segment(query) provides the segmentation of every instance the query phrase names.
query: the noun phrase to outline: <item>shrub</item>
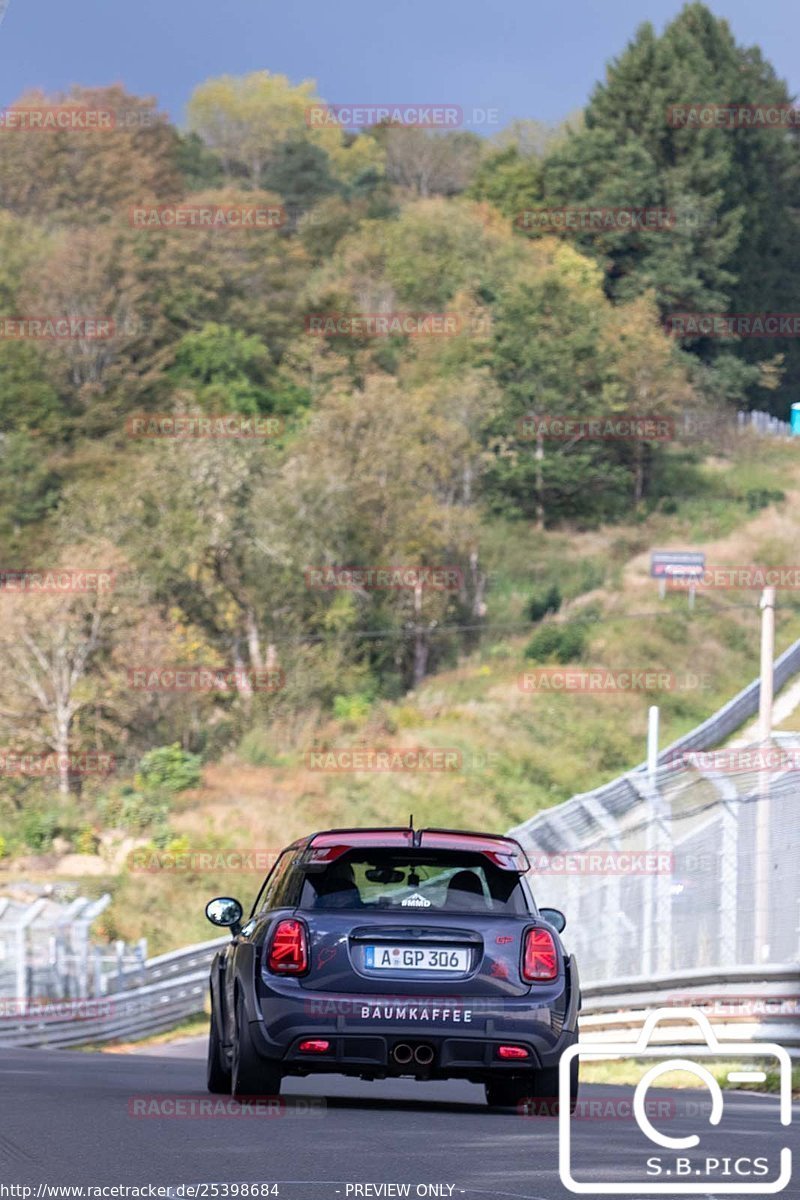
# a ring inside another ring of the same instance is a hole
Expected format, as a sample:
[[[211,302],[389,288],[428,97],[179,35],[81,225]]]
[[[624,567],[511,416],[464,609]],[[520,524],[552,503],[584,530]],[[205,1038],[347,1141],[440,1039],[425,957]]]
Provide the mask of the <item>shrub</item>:
[[[201,779],[201,757],[183,750],[177,742],[169,746],[159,747],[148,752],[142,757],[136,779],[143,791],[150,792],[163,791],[175,793],[197,786]]]
[[[117,821],[120,827],[132,832],[140,832],[151,827],[163,825],[167,818],[169,809],[167,797],[160,795],[143,793],[126,784],[121,790]]]
[[[80,854],[95,855],[97,852],[99,844],[99,839],[94,829],[90,826],[86,826],[79,831],[75,840],[75,851]]]
[[[240,741],[237,752],[242,761],[252,766],[259,767],[278,764],[280,760],[269,734],[261,728],[253,728],[243,735]]]
[[[772,503],[778,503],[785,500],[785,492],[778,490],[773,490],[766,488],[754,488],[747,491],[744,498],[749,512],[754,512],[769,506]]]
[[[58,818],[56,813],[48,810],[37,810],[33,809],[24,813],[20,823],[20,832],[24,842],[28,848],[37,853],[43,852],[49,848],[57,829]]]
[[[528,616],[531,621],[538,622],[547,614],[557,612],[561,606],[562,598],[558,585],[553,583],[544,591],[533,594],[528,604]]]
[[[349,695],[335,695],[333,702],[333,713],[337,719],[350,722],[359,722],[368,716],[372,701],[371,696],[364,692],[357,692]]]
[[[532,660],[542,662],[554,659],[559,663],[564,664],[580,659],[586,649],[587,635],[586,621],[575,620],[564,624],[547,624],[535,632],[525,649],[525,657]]]

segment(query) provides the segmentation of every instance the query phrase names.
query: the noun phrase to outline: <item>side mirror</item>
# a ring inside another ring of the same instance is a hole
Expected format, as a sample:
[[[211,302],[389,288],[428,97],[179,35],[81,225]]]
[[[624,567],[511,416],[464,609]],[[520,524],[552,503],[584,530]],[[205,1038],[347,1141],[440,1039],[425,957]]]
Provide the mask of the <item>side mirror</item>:
[[[560,910],[553,908],[540,908],[539,913],[540,917],[556,929],[558,933],[562,933],[566,926],[566,917]]]
[[[215,925],[222,927],[229,928],[234,936],[240,932],[243,913],[242,905],[237,899],[229,897],[214,898],[206,905],[205,914],[208,920]]]

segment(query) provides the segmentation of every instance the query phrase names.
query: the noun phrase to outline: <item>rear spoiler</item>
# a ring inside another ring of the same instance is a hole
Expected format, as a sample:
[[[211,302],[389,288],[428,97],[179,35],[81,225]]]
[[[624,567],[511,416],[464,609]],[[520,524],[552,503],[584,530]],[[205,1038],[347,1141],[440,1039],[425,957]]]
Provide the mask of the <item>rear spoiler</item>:
[[[300,864],[307,870],[322,870],[345,853],[362,848],[424,850],[463,850],[484,855],[498,868],[522,875],[530,871],[531,865],[523,848],[517,840],[500,835],[489,835],[477,832],[434,828],[416,830],[406,827],[394,827],[367,829],[361,828],[338,829],[312,835],[301,853]]]

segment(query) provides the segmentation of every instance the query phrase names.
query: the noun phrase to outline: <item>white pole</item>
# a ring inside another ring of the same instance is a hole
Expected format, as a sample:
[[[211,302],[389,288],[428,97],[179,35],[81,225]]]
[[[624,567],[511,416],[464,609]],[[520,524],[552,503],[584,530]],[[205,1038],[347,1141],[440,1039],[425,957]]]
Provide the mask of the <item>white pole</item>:
[[[647,772],[648,778],[647,797],[648,819],[646,831],[646,849],[649,855],[656,846],[657,837],[656,820],[656,773],[657,769],[659,710],[658,706],[650,706],[648,713],[647,759]],[[642,959],[645,972],[652,974],[655,969],[656,947],[656,912],[655,881],[651,873],[643,879],[643,920]]]
[[[762,612],[761,647],[761,679],[759,713],[759,728],[760,740],[763,744],[769,740],[772,730],[773,682],[774,639],[775,629],[775,587],[764,587],[760,604]]]
[[[659,725],[659,707],[654,705],[649,707],[648,720],[647,753],[647,769],[649,778],[652,782],[657,771],[658,759]]]
[[[760,773],[756,811],[754,878],[754,963],[762,963],[769,959],[770,841],[770,779],[765,762]],[[765,755],[771,737],[774,676],[775,587],[764,587],[760,605],[762,613],[761,648],[761,675],[759,713],[759,740]]]

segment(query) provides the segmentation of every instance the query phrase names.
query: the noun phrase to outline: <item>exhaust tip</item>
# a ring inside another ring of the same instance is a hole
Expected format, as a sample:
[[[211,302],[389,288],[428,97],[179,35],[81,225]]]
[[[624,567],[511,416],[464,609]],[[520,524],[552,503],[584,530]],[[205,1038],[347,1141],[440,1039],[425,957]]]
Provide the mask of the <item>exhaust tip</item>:
[[[417,1063],[424,1066],[430,1065],[433,1061],[434,1057],[434,1052],[432,1046],[425,1044],[418,1045],[414,1052],[414,1057]]]
[[[405,1043],[399,1043],[393,1048],[392,1055],[397,1064],[404,1065],[410,1062],[414,1056],[411,1046]]]

